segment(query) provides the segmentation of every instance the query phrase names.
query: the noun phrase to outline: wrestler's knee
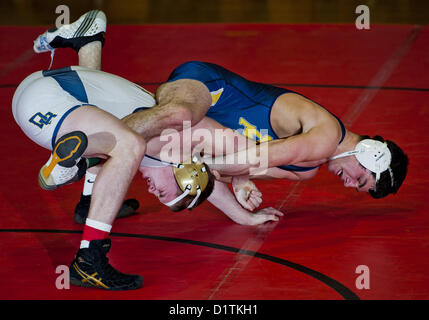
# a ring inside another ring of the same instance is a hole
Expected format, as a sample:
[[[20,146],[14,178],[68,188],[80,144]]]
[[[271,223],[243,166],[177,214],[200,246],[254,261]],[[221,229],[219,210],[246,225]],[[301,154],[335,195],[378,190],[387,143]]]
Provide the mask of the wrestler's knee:
[[[170,127],[175,127],[183,125],[184,122],[191,122],[193,126],[195,121],[195,119],[193,122],[193,115],[192,106],[185,103],[181,103],[179,104],[175,103],[174,105],[170,105],[168,120]]]
[[[182,79],[163,84],[157,91],[157,100],[159,106],[168,110],[169,118],[169,122],[174,125],[179,123],[181,124],[185,121],[191,121],[192,125],[193,125],[200,121],[209,109],[212,102],[211,96],[209,90],[202,82],[190,79]]]
[[[120,159],[123,164],[131,166],[137,169],[141,161],[144,156],[146,149],[146,144],[144,139],[138,134],[130,130],[125,130],[115,136],[117,139],[116,144],[109,156],[118,159]]]

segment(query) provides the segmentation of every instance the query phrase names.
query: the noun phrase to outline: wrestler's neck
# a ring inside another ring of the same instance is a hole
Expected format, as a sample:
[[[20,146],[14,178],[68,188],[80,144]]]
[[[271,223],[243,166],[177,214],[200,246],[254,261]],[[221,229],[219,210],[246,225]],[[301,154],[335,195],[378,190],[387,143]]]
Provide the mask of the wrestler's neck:
[[[343,141],[337,146],[335,153],[331,156],[335,156],[341,154],[345,152],[354,150],[357,143],[361,140],[361,136],[346,129],[346,133]]]

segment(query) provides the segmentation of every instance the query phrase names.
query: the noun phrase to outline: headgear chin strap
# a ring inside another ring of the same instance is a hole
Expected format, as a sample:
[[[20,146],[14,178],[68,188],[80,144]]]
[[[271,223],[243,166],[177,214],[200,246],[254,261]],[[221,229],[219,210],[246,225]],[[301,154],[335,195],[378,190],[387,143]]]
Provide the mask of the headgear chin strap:
[[[174,176],[179,187],[183,193],[171,201],[163,204],[170,207],[177,203],[188,195],[194,196],[193,201],[188,205],[187,209],[193,208],[201,194],[207,186],[209,181],[209,175],[203,163],[199,162],[197,157],[193,157],[190,161],[178,164],[163,161],[149,156],[145,156],[141,164],[142,166],[153,167],[158,167],[173,166]]]
[[[354,155],[362,166],[376,174],[376,183],[380,178],[382,172],[389,170],[391,181],[392,187],[394,181],[393,172],[390,167],[392,156],[390,151],[385,142],[381,142],[373,139],[363,139],[356,145],[355,150],[351,151],[345,152],[341,154],[330,158],[332,160],[349,156]]]

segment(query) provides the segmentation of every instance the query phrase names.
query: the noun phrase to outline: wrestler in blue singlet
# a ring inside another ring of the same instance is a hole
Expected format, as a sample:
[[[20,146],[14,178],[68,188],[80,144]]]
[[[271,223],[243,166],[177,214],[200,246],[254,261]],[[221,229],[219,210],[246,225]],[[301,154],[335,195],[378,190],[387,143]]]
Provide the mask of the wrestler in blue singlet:
[[[272,107],[277,98],[281,95],[288,92],[297,93],[293,91],[269,85],[250,81],[220,66],[210,63],[193,61],[182,64],[173,71],[169,77],[168,82],[182,79],[190,79],[197,80],[205,84],[211,93],[212,99],[212,104],[206,115],[215,120],[224,126],[236,130],[246,136],[259,142],[264,142],[279,138],[276,134],[271,126],[270,119],[270,115]],[[309,171],[318,167],[303,167],[291,165],[279,166],[279,168],[290,171]],[[341,143],[345,134],[345,129],[343,123],[334,115],[340,124],[342,131],[342,137],[339,143]]]

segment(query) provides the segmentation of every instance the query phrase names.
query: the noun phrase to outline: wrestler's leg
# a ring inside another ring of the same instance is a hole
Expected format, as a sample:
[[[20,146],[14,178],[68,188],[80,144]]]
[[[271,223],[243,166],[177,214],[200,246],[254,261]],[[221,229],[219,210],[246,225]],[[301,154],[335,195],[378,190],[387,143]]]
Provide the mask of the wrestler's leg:
[[[33,48],[36,53],[40,53],[52,51],[59,48],[72,48],[78,53],[79,59],[79,65],[85,67],[97,70],[101,70],[101,48],[104,43],[107,19],[104,13],[99,10],[93,10],[86,13],[74,22],[68,25],[63,25],[56,28],[51,28],[40,35],[35,39]]]
[[[83,189],[78,202],[75,207],[74,212],[74,221],[79,224],[84,224],[88,215],[90,206],[94,183],[96,179],[98,173],[103,164],[88,168],[85,175]],[[139,200],[132,198],[124,200],[115,218],[123,218],[135,214],[140,206]]]
[[[94,186],[88,218],[96,220],[110,225],[112,224],[125,196],[130,183],[135,174],[144,155],[145,149],[145,143],[143,139],[125,126],[120,120],[108,113],[95,107],[87,106],[83,106],[73,111],[64,121],[59,130],[57,137],[76,130],[84,132],[88,138],[88,146],[84,154],[85,157],[105,156],[109,157],[99,172]]]
[[[82,225],[84,223],[88,215],[91,201],[91,197],[93,190],[93,183],[90,182],[96,179],[98,171],[91,172],[91,167],[87,171],[84,182],[83,191],[74,211],[74,221]],[[101,70],[102,56],[102,42],[95,40],[97,41],[90,42],[81,47],[78,52],[79,66],[80,66],[96,70]],[[134,214],[141,204],[135,199],[127,199],[122,204],[117,214],[117,217],[126,217]]]
[[[192,117],[191,121],[196,123],[202,119],[210,107],[212,101],[210,93],[206,85],[199,81],[190,79],[181,79],[176,81],[166,82],[158,87],[156,93],[156,99],[159,106],[165,106],[169,105],[172,107],[180,107],[188,109],[191,113]]]
[[[121,273],[114,269],[107,261],[106,255],[110,249],[110,242],[109,235],[113,222],[131,181],[136,172],[143,157],[146,147],[143,139],[124,125],[121,121],[112,115],[98,108],[91,106],[82,106],[70,113],[62,123],[57,136],[60,140],[64,134],[75,131],[84,132],[88,139],[88,145],[83,156],[90,157],[96,156],[107,158],[100,170],[95,181],[88,217],[84,226],[81,244],[76,256],[70,267],[70,282],[75,285],[95,287],[113,290],[127,290],[141,288],[143,281],[141,276]]]
[[[163,129],[169,128],[179,131],[183,130],[184,121],[188,121],[193,125],[197,124],[204,116],[207,112],[211,105],[212,101],[210,93],[206,86],[201,82],[195,80],[185,79],[181,79],[175,81],[164,83],[157,89],[156,94],[157,106],[152,108],[140,111],[127,116],[123,120],[129,127],[140,134],[148,141],[152,138],[160,135]]]
[[[90,68],[96,70],[101,70],[101,65],[102,59],[101,61],[102,53],[102,43],[99,41],[94,41],[89,43],[88,43],[79,49],[78,54],[79,62],[79,66]]]

